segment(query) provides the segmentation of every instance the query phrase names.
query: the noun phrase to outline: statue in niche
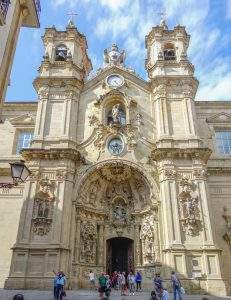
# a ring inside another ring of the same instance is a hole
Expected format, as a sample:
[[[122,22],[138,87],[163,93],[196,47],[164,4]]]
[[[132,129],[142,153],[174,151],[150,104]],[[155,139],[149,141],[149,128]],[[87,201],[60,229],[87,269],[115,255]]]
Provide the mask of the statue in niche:
[[[99,192],[100,186],[99,181],[97,180],[93,182],[92,182],[90,186],[90,190],[88,199],[89,203],[89,204],[94,205],[95,205],[95,202],[97,198],[97,193]]]
[[[116,206],[113,211],[113,216],[115,221],[118,221],[123,223],[126,222],[126,209],[121,205],[123,204],[120,204]]]
[[[184,176],[181,180],[180,182],[181,190],[178,197],[180,205],[180,219],[182,226],[183,231],[184,231],[189,235],[193,236],[194,235],[198,235],[200,230],[201,230],[202,224],[200,217],[199,201],[199,197],[197,191],[195,191],[195,187],[192,181],[188,178]]]
[[[154,220],[152,216],[146,216],[143,221],[141,225],[140,237],[142,246],[142,251],[143,261],[144,265],[153,264],[155,260],[154,245]]]
[[[47,234],[50,230],[52,222],[53,215],[54,203],[55,199],[54,194],[55,183],[46,178],[39,181],[39,190],[36,194],[34,200],[33,213],[32,217],[33,229],[34,234],[42,236],[47,235]]]
[[[119,124],[120,116],[120,104],[117,104],[113,106],[112,109],[112,113],[113,123],[117,124],[118,122]]]
[[[80,233],[81,239],[81,252],[80,250],[81,261],[87,263],[95,263],[96,251],[96,241],[97,237],[96,230],[96,226],[88,221],[86,222],[82,222],[81,227]]]

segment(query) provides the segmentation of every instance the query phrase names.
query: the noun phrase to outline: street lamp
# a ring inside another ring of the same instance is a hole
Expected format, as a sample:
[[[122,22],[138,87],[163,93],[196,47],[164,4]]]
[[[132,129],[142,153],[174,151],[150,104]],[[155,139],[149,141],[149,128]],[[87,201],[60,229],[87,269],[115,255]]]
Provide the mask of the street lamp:
[[[11,176],[13,180],[13,183],[0,183],[0,188],[13,188],[13,187],[18,185],[18,183],[22,183],[25,182],[25,181],[30,174],[30,172],[29,170],[24,163],[22,160],[18,162],[10,163],[11,169]]]

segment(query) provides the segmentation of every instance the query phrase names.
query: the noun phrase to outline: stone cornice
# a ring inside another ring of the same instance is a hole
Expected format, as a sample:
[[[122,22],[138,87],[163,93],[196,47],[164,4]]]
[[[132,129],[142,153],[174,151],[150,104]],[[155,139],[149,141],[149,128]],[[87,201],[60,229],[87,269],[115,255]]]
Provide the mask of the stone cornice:
[[[40,87],[48,86],[51,87],[57,86],[64,87],[69,85],[74,86],[78,88],[82,89],[83,85],[83,81],[80,80],[74,77],[64,77],[59,76],[55,77],[49,77],[45,76],[43,77],[38,77],[34,80],[33,84],[36,90],[39,90]]]
[[[35,149],[31,148],[33,149],[25,149],[21,151],[22,155],[22,156],[26,161],[37,160],[71,160],[75,162],[84,162],[84,158],[81,155],[79,151],[72,149]]]
[[[151,156],[149,157],[155,161],[159,161],[167,159],[200,159],[204,162],[207,163],[208,160],[212,152],[209,148],[157,148],[153,150],[152,149]]]

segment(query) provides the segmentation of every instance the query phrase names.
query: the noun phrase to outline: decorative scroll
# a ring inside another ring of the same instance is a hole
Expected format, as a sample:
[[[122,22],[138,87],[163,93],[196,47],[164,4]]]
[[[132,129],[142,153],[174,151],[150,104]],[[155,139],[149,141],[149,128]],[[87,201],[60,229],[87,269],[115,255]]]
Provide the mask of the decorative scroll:
[[[55,198],[54,193],[55,183],[46,178],[39,181],[39,190],[36,194],[34,200],[33,214],[32,218],[33,228],[33,232],[37,235],[42,236],[47,235],[50,230],[52,222],[54,205]]]
[[[96,228],[95,224],[91,223],[88,221],[84,222],[82,222],[81,226],[81,230],[80,234],[81,238],[81,252],[80,254],[81,258],[80,258],[82,262],[86,263],[90,263],[94,264],[95,263],[96,253],[96,238],[97,240]]]
[[[183,177],[180,182],[181,190],[178,197],[180,206],[180,219],[182,226],[183,232],[184,230],[187,235],[198,235],[200,230],[201,230],[202,225],[200,217],[199,200],[198,194],[193,183],[189,178],[185,177]]]

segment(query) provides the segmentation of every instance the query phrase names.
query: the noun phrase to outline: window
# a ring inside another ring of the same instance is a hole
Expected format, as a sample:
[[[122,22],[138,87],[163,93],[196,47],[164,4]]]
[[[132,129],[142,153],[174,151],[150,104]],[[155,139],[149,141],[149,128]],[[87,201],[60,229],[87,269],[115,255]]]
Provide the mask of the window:
[[[65,61],[67,58],[67,49],[65,45],[60,45],[56,48],[55,53],[55,60],[58,61]]]
[[[164,47],[164,60],[175,60],[175,52],[174,47],[173,45],[169,43],[170,44],[166,44]]]
[[[216,145],[216,146],[218,153],[223,154],[231,154],[231,131],[218,131],[215,133]]]
[[[21,149],[25,148],[29,148],[30,147],[30,143],[33,137],[33,133],[28,131],[26,133],[26,131],[24,132],[20,132],[19,135],[17,144],[16,153],[16,154],[20,154]]]

